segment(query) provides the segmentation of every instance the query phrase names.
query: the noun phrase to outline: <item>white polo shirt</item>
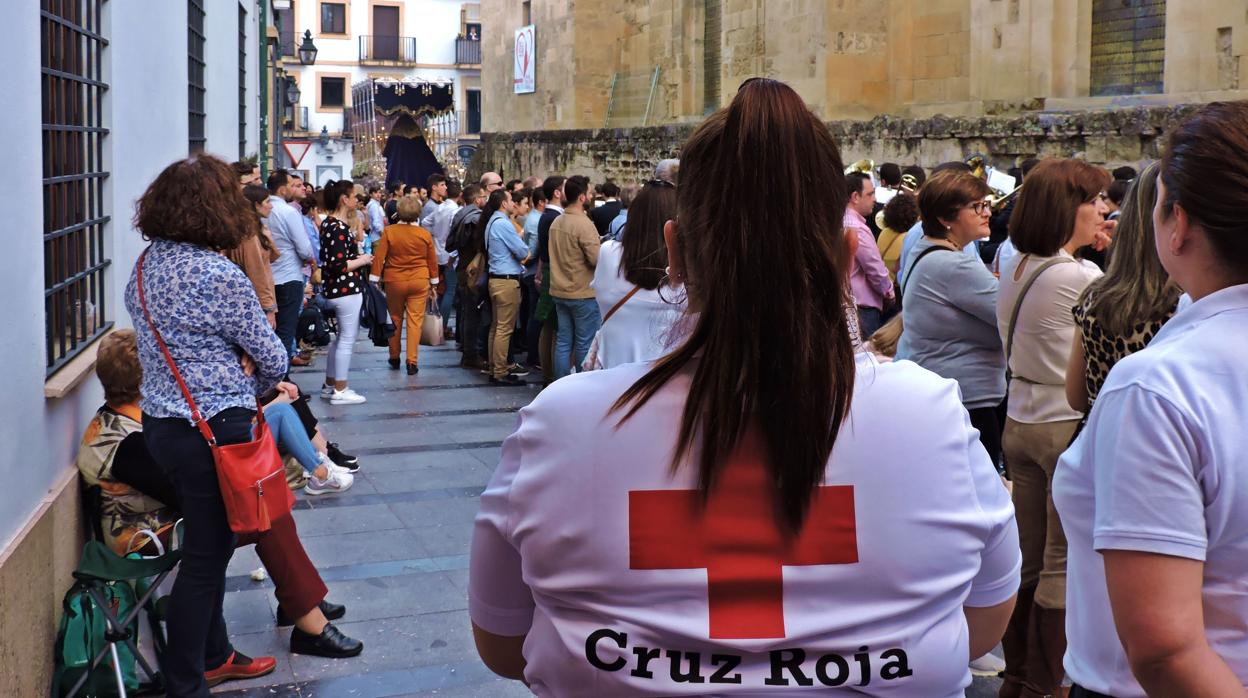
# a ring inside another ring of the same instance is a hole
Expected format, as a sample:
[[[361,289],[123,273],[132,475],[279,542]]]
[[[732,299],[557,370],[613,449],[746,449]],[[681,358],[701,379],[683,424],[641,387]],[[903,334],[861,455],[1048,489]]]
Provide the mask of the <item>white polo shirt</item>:
[[[1203,594],[1207,640],[1244,683],[1248,684],[1248,554],[1248,435],[1243,418],[1248,401],[1248,374],[1242,350],[1248,345],[1248,284],[1213,293],[1175,314],[1146,348],[1116,364],[1095,403],[1086,428],[1058,463],[1052,491],[1068,540],[1067,652],[1064,663],[1068,675],[1083,688],[1121,698],[1143,697],[1115,630],[1100,550],[1140,551],[1205,561]]]
[[[503,637],[525,635],[526,679],[537,696],[754,695],[843,687],[862,695],[960,697],[970,680],[964,604],[983,608],[1007,601],[1018,589],[1021,560],[1011,501],[971,426],[955,384],[906,361],[883,365],[861,353],[851,414],[842,427],[806,524],[797,540],[784,543],[775,524],[770,481],[752,434],[726,464],[704,510],[697,507],[696,469],[686,462],[673,475],[668,467],[693,369],[678,374],[626,423],[607,413],[615,400],[647,370],[645,363],[561,378],[520,413],[518,430],[504,443],[502,461],[481,500],[472,546],[469,600],[473,623]]]

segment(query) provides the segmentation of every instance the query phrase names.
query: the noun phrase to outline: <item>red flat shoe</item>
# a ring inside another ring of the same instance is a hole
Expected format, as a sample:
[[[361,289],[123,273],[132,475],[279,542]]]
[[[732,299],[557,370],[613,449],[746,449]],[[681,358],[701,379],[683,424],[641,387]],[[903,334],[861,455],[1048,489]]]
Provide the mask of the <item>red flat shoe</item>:
[[[205,679],[210,688],[228,680],[247,679],[263,676],[273,672],[276,666],[276,657],[268,656],[252,658],[240,652],[234,651],[227,661],[219,667],[205,672]]]

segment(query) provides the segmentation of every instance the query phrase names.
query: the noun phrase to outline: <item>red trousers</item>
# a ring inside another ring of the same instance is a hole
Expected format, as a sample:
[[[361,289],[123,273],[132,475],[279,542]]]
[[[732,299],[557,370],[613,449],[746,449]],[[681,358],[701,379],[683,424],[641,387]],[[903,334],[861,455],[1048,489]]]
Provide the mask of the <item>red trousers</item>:
[[[284,613],[291,619],[301,618],[318,605],[325,597],[328,590],[315,567],[308,557],[299,538],[293,516],[288,515],[272,521],[270,530],[264,533],[238,537],[238,546],[255,543],[257,554],[275,584],[275,595]]]

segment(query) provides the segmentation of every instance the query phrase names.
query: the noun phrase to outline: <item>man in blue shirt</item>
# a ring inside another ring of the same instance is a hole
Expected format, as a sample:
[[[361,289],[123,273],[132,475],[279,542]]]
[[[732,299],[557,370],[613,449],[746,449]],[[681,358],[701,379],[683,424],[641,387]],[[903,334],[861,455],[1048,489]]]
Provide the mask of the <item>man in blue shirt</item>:
[[[520,326],[525,334],[525,346],[528,351],[528,364],[532,366],[540,366],[539,344],[541,324],[533,322],[537,303],[540,295],[536,280],[538,261],[539,224],[546,207],[546,198],[543,188],[539,185],[531,190],[531,208],[525,219],[523,226],[523,234],[528,250],[528,260],[522,280],[522,311],[520,319]]]
[[[381,187],[375,185],[368,188],[369,200],[366,209],[369,228],[366,247],[370,250],[380,239],[383,230],[386,225],[386,218],[381,201],[383,193]]]
[[[310,262],[315,262],[315,256],[299,209],[288,203],[293,197],[293,180],[285,169],[277,169],[268,176],[267,185],[273,207],[268,220],[271,234],[279,256],[271,265],[277,306],[275,330],[295,365],[306,365],[307,360],[294,361],[297,353],[295,338],[303,299],[304,283],[303,268]]]
[[[628,209],[639,190],[638,184],[628,184],[623,189],[620,196],[620,200],[622,208],[616,217],[609,223],[606,238],[610,240],[622,241],[622,237],[628,216]]]
[[[487,224],[485,238],[489,269],[488,290],[492,306],[493,326],[489,337],[488,348],[491,383],[520,384],[521,380],[510,372],[510,363],[508,358],[511,337],[514,330],[521,300],[520,282],[529,253],[528,247],[509,219],[515,208],[510,196],[506,196],[498,211],[492,215]]]

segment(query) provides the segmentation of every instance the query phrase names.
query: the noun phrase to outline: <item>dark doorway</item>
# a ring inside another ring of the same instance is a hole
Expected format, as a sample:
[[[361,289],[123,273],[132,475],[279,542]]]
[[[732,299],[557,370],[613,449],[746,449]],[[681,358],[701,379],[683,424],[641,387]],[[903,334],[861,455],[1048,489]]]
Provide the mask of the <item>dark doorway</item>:
[[[379,60],[399,60],[400,11],[399,7],[378,5],[372,7],[373,15],[373,45],[374,53],[372,57]]]
[[[467,124],[466,133],[473,134],[477,134],[481,132],[481,90],[466,90]]]

